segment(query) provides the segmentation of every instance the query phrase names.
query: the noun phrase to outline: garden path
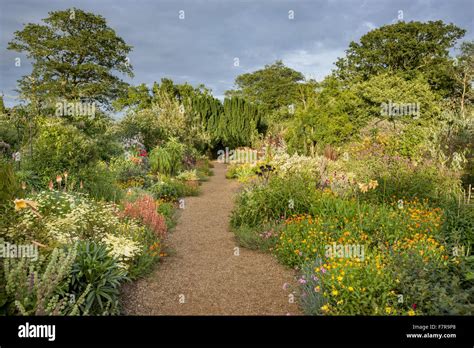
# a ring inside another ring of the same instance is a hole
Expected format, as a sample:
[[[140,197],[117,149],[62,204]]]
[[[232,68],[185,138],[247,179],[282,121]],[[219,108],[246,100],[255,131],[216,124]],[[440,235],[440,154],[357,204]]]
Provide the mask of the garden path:
[[[279,264],[275,258],[269,254],[238,247],[233,234],[229,230],[229,218],[233,205],[233,199],[240,184],[225,178],[226,165],[215,162],[214,174],[209,181],[203,183],[200,196],[185,198],[185,204],[175,229],[167,238],[166,245],[174,251],[170,256],[164,257],[149,276],[127,285],[124,290],[122,298],[124,313],[130,315],[275,315],[300,314],[297,304],[290,301],[288,290],[283,289],[283,283],[294,283],[294,271]]]

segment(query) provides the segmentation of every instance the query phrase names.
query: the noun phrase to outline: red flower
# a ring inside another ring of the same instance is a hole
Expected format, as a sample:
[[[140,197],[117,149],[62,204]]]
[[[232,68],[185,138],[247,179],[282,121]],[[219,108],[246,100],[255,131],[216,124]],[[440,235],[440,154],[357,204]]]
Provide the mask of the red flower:
[[[412,303],[412,307],[414,311],[415,310],[417,306],[415,302],[413,305]]]

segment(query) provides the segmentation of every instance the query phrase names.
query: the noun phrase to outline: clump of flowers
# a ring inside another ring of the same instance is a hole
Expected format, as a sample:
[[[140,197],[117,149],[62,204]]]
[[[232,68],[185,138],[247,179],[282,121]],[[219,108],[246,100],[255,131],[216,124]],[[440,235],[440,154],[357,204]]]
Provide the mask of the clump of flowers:
[[[155,201],[153,197],[149,195],[143,195],[133,202],[126,202],[123,209],[122,216],[127,217],[138,220],[153,231],[161,239],[165,237],[167,229],[166,225],[166,221],[164,217],[157,212],[157,206]]]
[[[365,193],[369,191],[378,187],[378,181],[376,180],[371,180],[367,183],[358,183],[359,190],[363,193]]]
[[[287,177],[295,174],[300,175],[319,176],[321,173],[320,166],[321,168],[322,157],[310,157],[296,154],[290,155],[286,153],[282,153],[274,156],[271,163],[276,169],[277,174],[282,177]]]
[[[123,236],[116,236],[112,234],[106,234],[102,240],[107,246],[109,250],[109,254],[118,260],[119,265],[124,268],[128,268],[132,260],[141,254],[142,247],[139,243],[132,240]]]
[[[199,180],[196,170],[197,169],[192,169],[194,170],[186,170],[181,172],[176,178],[180,180],[189,181],[195,181]]]

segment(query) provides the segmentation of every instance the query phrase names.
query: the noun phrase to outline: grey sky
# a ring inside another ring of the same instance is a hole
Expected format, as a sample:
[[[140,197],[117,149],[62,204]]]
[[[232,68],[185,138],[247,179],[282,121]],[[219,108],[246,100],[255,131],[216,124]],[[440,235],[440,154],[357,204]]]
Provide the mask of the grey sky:
[[[15,96],[16,81],[22,76],[30,73],[31,67],[25,56],[6,50],[7,44],[13,37],[13,32],[22,28],[25,23],[31,22],[38,23],[51,11],[74,7],[100,14],[106,18],[109,24],[133,49],[130,60],[134,68],[135,77],[128,81],[133,84],[145,83],[150,84],[164,77],[168,77],[179,83],[188,82],[194,85],[202,83],[211,88],[215,96],[221,97],[225,90],[232,88],[236,75],[255,70],[278,59],[309,77],[321,79],[330,72],[337,57],[342,56],[350,41],[356,40],[371,29],[397,21],[398,11],[403,11],[404,21],[418,20],[424,21],[441,19],[446,22],[451,22],[467,30],[465,39],[473,40],[474,16],[474,0],[405,0],[313,0],[226,0],[176,0],[170,1],[132,0],[0,0],[0,91],[7,96]],[[22,67],[15,67],[15,57],[22,58]],[[6,105],[15,104],[15,99],[5,98]],[[234,67],[234,58],[239,58],[240,66]],[[185,19],[179,19],[180,10],[184,11]],[[289,19],[289,11],[293,11],[294,19]]]

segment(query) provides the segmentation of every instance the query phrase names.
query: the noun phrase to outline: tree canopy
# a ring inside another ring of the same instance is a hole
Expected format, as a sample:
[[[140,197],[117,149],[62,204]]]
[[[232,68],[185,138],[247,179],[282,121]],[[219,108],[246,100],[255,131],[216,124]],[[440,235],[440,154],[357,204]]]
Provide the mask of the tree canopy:
[[[47,99],[61,99],[92,102],[96,102],[107,107],[119,94],[123,92],[126,85],[115,73],[120,73],[133,76],[132,67],[127,57],[132,48],[108,26],[104,17],[78,9],[73,8],[67,10],[50,12],[48,17],[43,20],[44,24],[26,24],[23,29],[14,33],[14,39],[9,43],[8,48],[20,52],[25,52],[28,58],[32,60],[33,68],[31,75],[22,77],[19,81],[20,91],[25,98],[38,103],[45,103]]]
[[[240,75],[236,78],[235,83],[238,89],[225,92],[227,96],[241,96],[250,101],[260,104],[270,110],[275,110],[282,106],[287,107],[292,104],[295,98],[298,94],[298,83],[304,80],[303,74],[290,68],[285,66],[280,59],[274,63],[254,72]]]
[[[420,73],[424,73],[433,88],[444,93],[452,90],[454,82],[448,71],[453,62],[449,55],[449,49],[453,47],[458,39],[464,36],[465,30],[451,24],[446,24],[441,21],[430,21],[426,23],[418,22],[401,22],[384,26],[373,30],[362,36],[359,42],[351,42],[344,58],[340,58],[336,64],[337,68],[336,75],[344,80],[367,80],[372,76],[387,72],[393,73],[401,72],[408,78],[412,78]]]

